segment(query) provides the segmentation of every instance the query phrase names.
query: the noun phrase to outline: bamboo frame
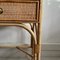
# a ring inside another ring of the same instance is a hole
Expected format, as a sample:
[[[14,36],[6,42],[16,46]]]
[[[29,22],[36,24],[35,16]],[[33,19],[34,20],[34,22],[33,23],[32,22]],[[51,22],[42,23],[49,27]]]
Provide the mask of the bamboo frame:
[[[39,53],[41,54],[41,46],[40,33],[41,29],[40,31],[41,23],[39,22],[41,22],[40,18],[41,20],[41,0],[26,0],[22,1],[24,0],[20,0],[16,1],[18,0],[9,1],[5,0],[7,1],[1,0],[0,3],[2,2],[5,3],[5,2],[10,3],[8,2],[13,3],[37,3],[36,8],[36,20],[12,20],[14,19],[10,20],[0,20],[0,26],[3,26],[1,27],[6,26],[14,26],[21,27],[28,31],[31,35],[31,46],[28,45],[24,46],[26,45],[13,46],[0,46],[1,47],[10,47],[10,48],[14,47],[20,50],[31,57],[32,59],[33,60],[40,60],[39,57],[40,56]],[[20,48],[31,48],[32,50],[32,55],[31,55]],[[31,29],[27,28],[27,26],[21,23],[29,23],[31,27]],[[36,35],[35,36],[35,34],[36,34]]]
[[[20,50],[27,54],[28,55],[34,59],[32,60],[35,60],[35,56],[34,58],[35,52],[35,47],[36,43],[34,42],[36,42],[34,33],[33,32],[31,29],[27,28],[27,26],[21,23],[20,24],[12,23],[0,23],[0,26],[4,27],[2,26],[6,27],[4,26],[15,26],[24,28],[26,30],[32,35],[33,39],[32,41],[34,41],[33,48],[31,46],[30,49],[31,47],[34,52],[33,56],[26,52],[20,49],[21,48],[28,48],[30,46],[26,46],[28,47],[22,45],[16,46],[0,46],[1,47],[11,47],[9,48],[15,47]]]

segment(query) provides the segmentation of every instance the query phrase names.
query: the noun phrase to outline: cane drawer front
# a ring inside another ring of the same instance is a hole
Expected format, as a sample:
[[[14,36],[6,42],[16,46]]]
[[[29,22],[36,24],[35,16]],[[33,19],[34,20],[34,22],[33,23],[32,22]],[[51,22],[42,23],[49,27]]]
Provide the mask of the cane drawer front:
[[[24,21],[22,20],[30,21],[28,20],[32,21],[35,21],[36,19],[36,3],[15,3],[7,2],[9,3],[5,2],[0,2],[0,12],[2,10],[4,12],[0,13],[0,20],[19,20]]]

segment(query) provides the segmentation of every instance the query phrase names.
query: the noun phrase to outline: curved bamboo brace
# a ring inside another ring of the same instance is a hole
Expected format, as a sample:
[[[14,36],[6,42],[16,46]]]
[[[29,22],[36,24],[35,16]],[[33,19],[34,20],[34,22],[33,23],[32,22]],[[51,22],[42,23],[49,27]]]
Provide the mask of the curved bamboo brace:
[[[21,23],[22,24],[10,23],[0,23],[0,26],[16,26],[21,27],[28,31],[32,36],[35,43],[36,44],[35,36],[32,30],[27,28],[27,26],[26,25]]]
[[[22,24],[22,23],[18,24],[17,23],[0,23],[0,26],[18,26],[18,27],[21,27],[23,28],[26,30],[32,35],[34,43],[33,45],[34,47],[33,47],[34,53],[35,53],[35,44],[36,44],[35,36],[32,30],[27,28],[27,26],[25,24]],[[28,53],[27,53],[25,51],[22,51],[31,57],[33,57],[34,56],[34,58],[36,57],[34,55],[36,54],[34,54],[33,56]],[[19,48],[19,47],[16,47],[16,48]],[[35,60],[35,59],[34,59]]]

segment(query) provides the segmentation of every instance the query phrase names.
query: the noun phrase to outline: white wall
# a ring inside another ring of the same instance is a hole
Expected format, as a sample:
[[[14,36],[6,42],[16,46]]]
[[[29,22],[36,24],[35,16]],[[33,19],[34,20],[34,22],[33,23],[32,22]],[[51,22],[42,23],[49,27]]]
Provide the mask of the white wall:
[[[30,38],[31,40],[30,35],[31,34],[24,29],[20,27],[17,27],[12,26],[8,27],[0,27],[0,45],[8,45],[6,44],[10,45],[14,44],[13,45],[26,44],[30,44],[30,40],[31,42]],[[29,24],[24,24],[28,26],[26,27],[29,27]]]
[[[43,15],[42,28],[42,43],[49,43],[53,44],[53,43],[57,44],[58,43],[59,45],[60,41],[60,0],[43,0],[43,13],[44,11]]]
[[[41,60],[60,60],[60,0],[43,0],[43,11],[44,11],[42,23],[42,53]]]

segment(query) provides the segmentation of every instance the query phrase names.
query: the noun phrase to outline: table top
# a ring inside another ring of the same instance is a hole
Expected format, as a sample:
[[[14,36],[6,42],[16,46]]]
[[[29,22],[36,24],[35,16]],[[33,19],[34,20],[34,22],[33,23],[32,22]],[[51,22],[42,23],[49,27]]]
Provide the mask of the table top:
[[[33,2],[36,1],[40,1],[38,0],[0,0],[0,2],[31,2],[29,1]]]

